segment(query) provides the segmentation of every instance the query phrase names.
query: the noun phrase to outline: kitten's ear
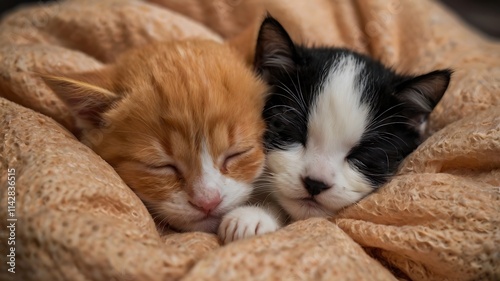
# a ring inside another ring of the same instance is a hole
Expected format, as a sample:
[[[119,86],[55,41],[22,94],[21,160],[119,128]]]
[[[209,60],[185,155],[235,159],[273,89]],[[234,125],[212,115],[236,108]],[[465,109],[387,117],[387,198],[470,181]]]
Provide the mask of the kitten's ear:
[[[112,92],[112,83],[110,75],[112,69],[106,68],[101,70],[89,72],[68,74],[69,75],[57,75],[39,74],[44,81],[53,91],[69,108],[77,120],[77,126],[83,129],[99,127],[102,122],[102,114],[115,102],[119,99],[118,95]]]
[[[417,131],[423,132],[425,128],[426,122],[428,116],[441,99],[448,87],[452,72],[451,70],[447,69],[443,70],[437,70],[405,81],[397,86],[395,96],[404,104],[406,108],[403,113],[410,121]]]
[[[268,15],[261,25],[258,36],[257,41],[254,62],[254,66],[258,73],[262,74],[264,78],[274,71],[291,71],[295,69],[297,57],[294,44],[287,32],[277,20]]]

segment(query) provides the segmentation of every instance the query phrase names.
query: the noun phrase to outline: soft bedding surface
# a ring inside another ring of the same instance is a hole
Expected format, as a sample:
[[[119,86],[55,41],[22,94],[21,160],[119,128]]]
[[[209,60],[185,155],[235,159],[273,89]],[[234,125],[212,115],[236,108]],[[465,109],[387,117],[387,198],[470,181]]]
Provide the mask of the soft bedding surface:
[[[20,8],[3,17],[0,23],[0,155],[1,162],[0,221],[7,222],[7,169],[15,169],[16,185],[16,274],[5,270],[9,231],[3,226],[0,234],[2,261],[0,280],[399,280],[500,280],[500,44],[483,37],[432,0],[362,0],[354,1],[312,0],[308,1],[174,0],[135,1],[129,0],[69,0]],[[155,41],[175,40],[193,37],[231,43],[250,62],[257,27],[266,10],[280,20],[295,40],[312,45],[326,44],[352,48],[370,55],[402,72],[421,73],[448,66],[455,70],[449,90],[431,116],[429,138],[405,160],[397,176],[378,191],[330,219],[311,219],[294,223],[274,233],[222,246],[215,235],[203,233],[159,233],[145,207],[108,164],[74,137],[74,122],[67,109],[33,72],[80,71],[98,68],[112,61],[125,49]]]

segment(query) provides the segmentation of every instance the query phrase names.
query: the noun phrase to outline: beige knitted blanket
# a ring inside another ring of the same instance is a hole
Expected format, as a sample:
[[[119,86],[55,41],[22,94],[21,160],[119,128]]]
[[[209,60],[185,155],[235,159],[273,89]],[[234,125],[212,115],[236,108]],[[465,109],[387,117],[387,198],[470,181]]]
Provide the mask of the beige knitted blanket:
[[[261,2],[246,0],[159,0],[143,1],[121,0],[69,0],[21,8],[4,16],[0,23],[0,223],[1,280],[346,280],[500,280],[500,44],[483,37],[435,2],[426,0],[272,0]],[[159,233],[145,207],[108,164],[72,136],[73,121],[66,108],[33,72],[80,71],[97,68],[112,60],[125,49],[153,41],[198,37],[222,41],[227,39],[251,60],[255,28],[266,10],[283,23],[294,39],[308,44],[346,46],[368,54],[401,71],[419,73],[446,67],[456,69],[449,90],[431,116],[431,137],[406,159],[396,177],[377,192],[329,220],[313,219],[297,222],[277,232],[221,247],[215,235],[202,233]],[[15,273],[8,272],[11,248],[7,241],[12,232],[8,227],[8,169],[15,169]]]

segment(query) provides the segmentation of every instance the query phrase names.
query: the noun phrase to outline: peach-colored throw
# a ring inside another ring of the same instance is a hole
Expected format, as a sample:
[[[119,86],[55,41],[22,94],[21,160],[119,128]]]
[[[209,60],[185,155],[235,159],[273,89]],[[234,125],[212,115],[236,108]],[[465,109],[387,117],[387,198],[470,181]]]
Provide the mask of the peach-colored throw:
[[[500,44],[481,36],[435,2],[424,0],[310,0],[306,1],[286,0],[253,1],[235,0],[167,0],[143,1],[121,0],[72,0],[21,8],[4,16],[0,23],[0,162],[2,174],[0,188],[0,227],[1,280],[280,280],[500,280]],[[312,219],[297,222],[273,233],[234,243],[221,247],[215,235],[203,233],[158,233],[151,217],[138,197],[127,187],[110,166],[88,148],[76,140],[74,122],[67,109],[34,72],[64,72],[96,69],[113,60],[125,49],[150,42],[197,37],[219,41],[229,40],[247,59],[251,59],[256,27],[267,10],[282,23],[296,41],[317,45],[326,44],[347,47],[369,54],[400,71],[418,74],[449,66],[455,70],[449,90],[431,116],[429,138],[404,161],[397,176],[377,192],[330,219]],[[16,169],[16,274],[6,271],[6,256],[10,247],[7,243],[7,168]]]

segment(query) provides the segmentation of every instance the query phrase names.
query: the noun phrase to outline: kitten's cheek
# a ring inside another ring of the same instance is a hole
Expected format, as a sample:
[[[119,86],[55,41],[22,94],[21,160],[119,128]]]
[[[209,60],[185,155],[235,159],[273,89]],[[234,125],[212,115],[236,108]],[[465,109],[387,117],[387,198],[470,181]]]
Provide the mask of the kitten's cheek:
[[[188,227],[189,228],[185,230],[192,231],[198,231],[212,233],[216,233],[219,226],[221,222],[221,218],[215,217],[209,217],[201,221],[193,222],[189,221],[185,223]],[[188,226],[193,225],[190,227]]]

